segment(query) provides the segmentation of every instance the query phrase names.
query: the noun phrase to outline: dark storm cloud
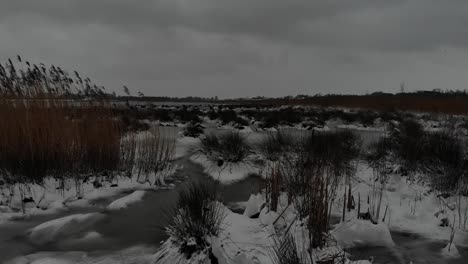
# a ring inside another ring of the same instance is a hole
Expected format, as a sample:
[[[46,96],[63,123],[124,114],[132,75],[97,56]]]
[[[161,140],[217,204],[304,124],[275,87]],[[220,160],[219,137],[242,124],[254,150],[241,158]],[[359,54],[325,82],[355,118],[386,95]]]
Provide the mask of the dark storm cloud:
[[[47,0],[36,1],[14,0],[0,0],[0,58],[12,57],[19,53],[33,60],[55,63],[77,69],[114,88],[126,84],[150,94],[239,96],[260,93],[271,95],[323,92],[358,92],[381,89],[389,89],[403,80],[418,83],[415,88],[434,88],[425,85],[440,85],[432,80],[417,81],[414,76],[426,76],[421,71],[434,73],[445,69],[436,80],[446,80],[447,88],[458,88],[466,80],[458,78],[466,67],[466,63],[458,63],[456,68],[450,67],[456,59],[464,56],[468,45],[468,35],[465,28],[468,23],[468,2],[463,0],[199,0],[169,0],[141,1],[115,0]],[[382,79],[388,81],[376,87]],[[414,71],[412,75],[407,74],[409,68]]]

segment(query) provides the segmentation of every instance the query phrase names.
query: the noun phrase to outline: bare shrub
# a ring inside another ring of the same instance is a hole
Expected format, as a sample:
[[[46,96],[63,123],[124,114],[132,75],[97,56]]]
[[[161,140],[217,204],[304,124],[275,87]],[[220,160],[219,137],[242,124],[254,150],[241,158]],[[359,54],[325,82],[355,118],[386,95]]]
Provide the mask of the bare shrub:
[[[463,143],[454,133],[449,131],[435,132],[427,132],[423,130],[420,124],[415,121],[407,120],[403,122],[394,130],[390,139],[391,143],[386,146],[394,152],[394,156],[406,172],[421,172],[428,175],[434,188],[440,191],[451,191],[455,190],[458,183],[464,177],[467,166],[463,149]]]
[[[295,145],[297,144],[291,134],[287,134],[286,132],[280,131],[272,132],[268,133],[266,137],[262,141],[257,144],[257,151],[261,154],[268,160],[273,161],[277,161],[286,153],[293,150]]]
[[[204,133],[203,128],[199,127],[196,123],[192,122],[190,124],[185,127],[184,131],[184,135],[186,136],[193,137],[197,137]]]
[[[422,151],[423,156],[419,164],[422,171],[430,174],[433,187],[440,191],[450,192],[455,190],[460,181],[467,177],[466,172],[468,168],[468,165],[463,152],[463,145],[460,139],[453,134],[445,132],[437,132],[435,133],[427,133]]]
[[[275,237],[273,242],[272,253],[272,259],[273,263],[278,264],[306,264],[313,263],[311,260],[311,255],[305,256],[299,252],[298,247],[294,238],[291,233],[287,232],[286,234],[280,237]]]
[[[366,158],[371,168],[373,168],[373,174],[374,178],[372,188],[372,192],[370,200],[370,207],[369,211],[371,219],[374,223],[378,223],[380,218],[381,206],[383,196],[383,192],[388,181],[390,174],[389,167],[390,161],[392,157],[392,142],[388,138],[384,137],[378,141],[370,146],[370,151],[367,153]]]
[[[279,199],[281,190],[283,187],[281,171],[279,164],[274,164],[270,169],[269,174],[266,181],[265,188],[265,193],[266,203],[272,211],[276,211],[278,207]]]
[[[164,184],[164,178],[171,172],[175,151],[175,139],[171,137],[162,134],[159,129],[154,129],[149,132],[143,133],[137,143],[136,161],[135,161],[138,174],[138,182],[146,182],[150,184]],[[152,174],[155,176],[154,182],[151,183],[150,178]],[[143,175],[143,179],[139,178]]]
[[[303,140],[302,146],[298,152],[292,153],[288,157],[283,159],[281,163],[281,174],[285,189],[292,201],[300,219],[308,219],[307,225],[310,233],[310,248],[322,247],[324,245],[329,223],[331,208],[336,196],[336,192],[338,185],[342,180],[351,177],[355,170],[352,162],[359,153],[359,142],[354,134],[345,132],[319,133],[312,133]]]
[[[136,157],[137,141],[135,133],[131,132],[122,137],[121,141],[120,154],[120,165],[119,169],[126,177],[131,178],[134,167],[135,167]]]
[[[398,156],[402,164],[407,170],[414,171],[418,169],[417,165],[421,161],[422,157],[422,151],[425,134],[421,125],[416,121],[409,119],[404,121],[399,125],[397,129],[393,131],[392,138],[395,142],[396,153]]]

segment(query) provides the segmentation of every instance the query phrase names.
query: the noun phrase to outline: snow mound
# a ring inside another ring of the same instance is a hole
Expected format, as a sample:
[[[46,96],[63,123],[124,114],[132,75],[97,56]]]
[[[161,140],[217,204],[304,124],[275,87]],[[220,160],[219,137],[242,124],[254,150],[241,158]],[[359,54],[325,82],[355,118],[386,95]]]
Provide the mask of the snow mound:
[[[45,258],[43,259],[36,260],[30,263],[33,264],[70,264],[74,263],[74,262],[67,260],[63,259],[49,258]]]
[[[273,231],[262,225],[258,219],[252,219],[242,215],[230,212],[228,209],[225,209],[227,213],[222,232],[216,237],[209,237],[212,248],[212,252],[220,264],[244,264],[267,263],[271,263],[271,253],[268,245],[271,243],[270,236]],[[181,264],[210,263],[208,255],[208,252],[201,252],[193,255],[188,259],[178,251],[177,243],[169,238],[160,248],[158,252],[154,255],[154,263],[163,264],[168,264],[177,263]]]
[[[260,194],[254,195],[252,194],[249,199],[243,215],[249,217],[251,217],[257,214],[261,211],[262,206],[264,202],[262,197]]]
[[[376,246],[394,246],[394,243],[392,239],[391,234],[388,227],[385,223],[380,223],[376,225],[370,222],[370,221],[354,219],[354,220],[347,221],[336,226],[332,232],[337,240],[340,247],[345,248],[350,248],[352,247],[369,245]]]
[[[107,209],[110,210],[118,210],[127,208],[128,206],[137,202],[141,201],[146,191],[138,190],[136,191],[135,191],[131,194],[121,198],[115,201],[108,205]]]
[[[254,166],[248,163],[239,163],[225,164],[222,166],[218,166],[216,162],[211,161],[204,155],[196,155],[191,157],[191,160],[196,163],[201,164],[204,168],[204,172],[210,175],[214,179],[221,182],[223,184],[231,184],[235,182],[240,181],[246,178],[250,175],[255,174],[260,174],[260,170]]]
[[[0,213],[12,213],[13,211],[10,207],[2,205],[0,205]]]
[[[269,210],[269,209],[265,207],[261,211],[259,217],[260,222],[264,225],[273,225],[274,222],[279,218],[279,214],[277,212]],[[279,221],[282,223],[285,221]],[[282,220],[284,219],[279,219]]]
[[[456,246],[452,243],[453,244],[448,243],[442,250],[442,252],[441,252],[444,257],[453,258],[459,258],[460,256],[460,255]]]
[[[253,131],[251,127],[247,126],[242,129],[237,130],[241,133],[253,133]]]
[[[51,221],[43,223],[37,226],[30,230],[29,238],[32,243],[39,244],[43,244],[54,241],[75,236],[85,231],[96,223],[104,218],[104,215],[99,213],[91,213],[87,214],[77,214],[68,216],[61,218],[55,219]]]
[[[72,238],[63,240],[60,241],[60,245],[58,245],[58,249],[63,250],[76,249],[85,250],[83,251],[89,250],[87,249],[92,250],[108,242],[100,233],[94,231],[90,231],[81,237]]]

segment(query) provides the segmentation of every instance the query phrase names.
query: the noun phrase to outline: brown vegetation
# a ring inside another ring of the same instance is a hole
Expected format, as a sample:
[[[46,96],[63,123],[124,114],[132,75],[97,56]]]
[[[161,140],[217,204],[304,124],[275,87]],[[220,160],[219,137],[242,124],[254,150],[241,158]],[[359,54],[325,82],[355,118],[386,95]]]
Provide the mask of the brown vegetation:
[[[451,114],[468,114],[468,96],[464,95],[447,95],[443,94],[439,95],[411,94],[403,94],[399,95],[365,95],[361,96],[349,95],[335,95],[310,97],[303,99],[271,99],[248,101],[241,102],[247,104],[251,103],[255,104],[278,105],[309,105],[325,107],[340,107],[366,109],[382,111],[393,111],[397,110],[406,111],[429,112]]]

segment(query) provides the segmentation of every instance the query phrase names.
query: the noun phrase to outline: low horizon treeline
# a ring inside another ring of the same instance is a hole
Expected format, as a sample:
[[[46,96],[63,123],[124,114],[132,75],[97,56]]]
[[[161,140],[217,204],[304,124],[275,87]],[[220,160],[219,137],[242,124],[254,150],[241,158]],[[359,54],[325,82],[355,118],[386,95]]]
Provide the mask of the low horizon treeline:
[[[230,102],[242,105],[261,105],[270,107],[288,105],[306,105],[322,107],[338,107],[373,110],[385,112],[400,111],[409,111],[433,113],[454,114],[468,114],[468,95],[466,91],[439,91],[421,91],[395,94],[379,92],[365,95],[344,95],[336,94],[308,96],[288,96],[280,98],[261,98]]]
[[[356,108],[383,111],[410,111],[434,113],[457,114],[468,114],[468,94],[466,90],[447,90],[435,89],[410,92],[389,93],[377,91],[373,93],[363,95],[343,94],[325,94],[286,96],[282,97],[269,97],[261,96],[241,98],[234,98],[218,99],[218,97],[166,97],[142,96],[113,96],[113,100],[130,101],[153,102],[184,102],[191,103],[196,102],[205,103],[228,104],[241,107],[252,105],[271,107],[286,105],[311,105],[323,107],[337,107]]]

